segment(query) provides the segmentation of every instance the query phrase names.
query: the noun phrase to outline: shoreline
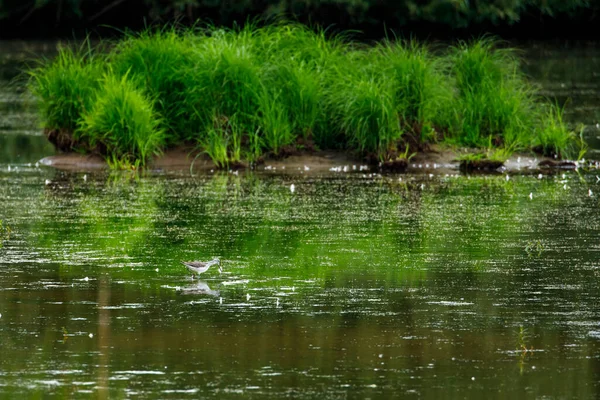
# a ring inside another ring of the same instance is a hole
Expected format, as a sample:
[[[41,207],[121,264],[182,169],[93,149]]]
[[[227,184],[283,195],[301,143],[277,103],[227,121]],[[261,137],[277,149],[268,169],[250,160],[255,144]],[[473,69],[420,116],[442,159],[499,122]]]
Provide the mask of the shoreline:
[[[337,172],[384,172],[390,174],[416,173],[431,174],[464,173],[469,174],[528,173],[551,172],[576,169],[580,166],[577,162],[555,160],[551,158],[515,152],[499,169],[461,171],[457,158],[460,153],[455,149],[433,145],[429,151],[417,153],[407,164],[403,170],[387,171],[381,169],[378,165],[368,164],[363,160],[341,151],[320,151],[289,156],[283,159],[268,159],[254,166],[219,169],[206,154],[194,153],[193,149],[183,146],[175,147],[150,160],[145,168],[149,171],[188,171],[193,164],[193,172],[238,171],[250,170],[264,172],[275,172],[291,174]],[[100,155],[67,152],[60,154],[46,157],[39,161],[42,165],[64,171],[83,172],[110,170],[108,163]]]

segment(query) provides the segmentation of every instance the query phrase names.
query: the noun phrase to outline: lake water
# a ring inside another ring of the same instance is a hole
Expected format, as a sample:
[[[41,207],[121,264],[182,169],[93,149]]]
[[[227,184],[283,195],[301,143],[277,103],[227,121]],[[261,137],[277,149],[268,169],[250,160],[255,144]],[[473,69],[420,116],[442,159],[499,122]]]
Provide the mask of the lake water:
[[[378,175],[359,173],[220,173],[192,176],[185,172],[109,173],[67,173],[35,165],[37,160],[54,152],[37,129],[34,108],[20,86],[5,83],[21,65],[22,50],[44,44],[13,44],[10,51],[1,52],[3,85],[0,90],[0,219],[13,230],[0,251],[0,398],[334,398],[597,398],[600,394],[600,180],[595,173],[568,171],[542,176],[522,174],[483,176],[449,175]],[[567,116],[572,123],[584,123],[593,149],[598,138],[600,51],[589,45],[570,47],[527,45],[527,69],[548,96],[572,97]],[[223,274],[212,268],[195,281],[179,261],[218,257],[222,260]]]

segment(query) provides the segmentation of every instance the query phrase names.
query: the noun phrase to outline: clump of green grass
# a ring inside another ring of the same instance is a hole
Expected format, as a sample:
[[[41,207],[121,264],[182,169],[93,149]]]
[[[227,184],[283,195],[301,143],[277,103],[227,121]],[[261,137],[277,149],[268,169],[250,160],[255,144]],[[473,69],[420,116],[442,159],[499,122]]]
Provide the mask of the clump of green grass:
[[[546,156],[561,158],[570,158],[581,159],[585,154],[587,150],[587,146],[582,137],[583,128],[580,129],[580,134],[578,135],[567,127],[563,120],[563,109],[557,105],[547,105],[541,112],[541,117],[540,126],[537,130],[537,136],[534,140],[534,149]]]
[[[404,130],[413,134],[420,141],[432,141],[435,135],[434,126],[442,126],[444,122],[440,114],[446,104],[450,99],[452,89],[444,72],[444,66],[441,59],[435,59],[426,47],[413,41],[398,41],[394,42],[387,41],[379,45],[371,52],[372,56],[366,61],[384,75],[392,79],[393,90],[399,118]]]
[[[504,153],[498,154],[487,152],[489,153],[470,153],[462,155],[457,158],[460,170],[465,171],[483,170],[490,171],[496,170],[502,166],[508,157],[504,158]]]
[[[223,130],[216,128],[209,128],[206,133],[206,134],[200,141],[201,146],[204,151],[213,161],[217,167],[224,168],[229,165],[230,159],[228,152],[229,142],[229,137],[225,134]]]
[[[299,24],[290,24],[286,23],[267,26],[256,31],[255,36],[257,40],[257,47],[260,52],[268,57],[277,58],[281,60],[289,60],[310,66],[325,66],[344,52],[345,42],[343,35],[336,35],[328,37],[324,31],[320,29],[314,30]]]
[[[300,28],[280,26],[260,30],[245,28],[239,31],[218,30],[197,43],[196,51],[198,64],[194,71],[196,84],[187,94],[188,101],[192,104],[198,119],[202,121],[203,132],[209,132],[208,137],[199,131],[198,138],[201,148],[210,155],[218,155],[218,160],[211,156],[221,166],[239,162],[241,156],[252,162],[258,160],[265,153],[278,155],[283,147],[294,145],[299,137],[312,138],[316,126],[323,114],[323,92],[317,64],[313,59],[318,53],[308,57],[302,54],[309,47],[306,43],[318,40],[318,36]],[[281,46],[281,42],[290,40],[299,46],[293,47]],[[226,145],[227,151],[216,151]],[[292,32],[300,34],[293,37]]]
[[[263,28],[257,34],[257,48],[263,61],[263,80],[271,96],[277,97],[278,103],[288,115],[292,131],[297,138],[301,138],[304,144],[314,141],[316,145],[322,148],[340,147],[341,137],[339,130],[334,125],[331,116],[332,112],[328,98],[333,83],[344,74],[340,71],[347,67],[347,49],[342,36],[327,37],[323,30],[314,31],[302,25],[284,24]]]
[[[262,133],[261,135],[265,148],[270,150],[277,156],[282,147],[292,144],[296,138],[294,134],[287,108],[282,106],[278,99],[282,96],[282,91],[273,94],[265,93],[260,98],[260,111],[261,113],[259,122]]]
[[[102,88],[98,92],[90,110],[83,115],[78,127],[79,134],[89,142],[91,146],[98,148],[100,152],[107,154],[114,165],[133,165],[137,163],[143,165],[149,157],[159,153],[166,140],[164,130],[160,128],[161,123],[154,110],[152,100],[138,89],[134,83],[126,77],[117,77],[108,73],[102,80]]]
[[[117,44],[110,54],[110,62],[113,72],[119,76],[128,76],[136,85],[140,89],[156,100],[155,104],[156,110],[161,116],[162,127],[170,132],[167,138],[169,142],[175,143],[181,140],[188,139],[197,131],[199,121],[193,118],[195,114],[186,100],[186,91],[197,83],[189,72],[195,68],[196,64],[194,49],[197,37],[192,35],[191,31],[180,31],[170,27],[155,31],[146,31],[136,35],[131,35]]]
[[[457,157],[458,161],[472,162],[489,161],[504,163],[510,158],[511,152],[505,149],[489,149],[485,152],[476,152],[463,154]]]
[[[375,77],[364,77],[359,74],[337,84],[330,97],[335,114],[335,121],[346,136],[350,147],[357,149],[361,152],[374,154],[383,162],[387,153],[401,137],[403,132],[399,123],[392,82],[388,79],[383,79]]]
[[[236,164],[241,161],[242,141],[243,134],[241,125],[237,123],[235,115],[231,118],[215,113],[212,118],[213,122],[213,126],[207,128],[206,133],[198,139],[198,143],[201,150],[209,156],[218,167],[223,168],[227,167],[232,164]]]
[[[351,148],[357,148],[360,152],[375,156],[381,161],[391,160],[398,151],[398,146],[405,147],[402,140],[407,133],[411,134],[410,142],[418,144],[435,140],[436,133],[435,127],[443,127],[446,120],[443,116],[443,106],[449,102],[452,90],[444,73],[445,68],[442,62],[435,61],[426,47],[412,42],[393,42],[388,41],[371,49],[356,48],[348,51],[342,66],[335,69],[335,73],[330,75],[330,89],[326,94],[338,129],[343,132]]]
[[[498,144],[516,148],[528,148],[531,144],[531,133],[534,127],[535,105],[533,89],[526,82],[518,67],[518,59],[513,49],[499,49],[497,42],[485,37],[470,44],[462,42],[452,50],[450,59],[458,93],[457,103],[454,110],[451,136],[458,144],[474,147],[483,147],[491,138]]]
[[[322,115],[324,100],[324,96],[320,84],[321,80],[317,71],[304,62],[293,63],[276,60],[267,69],[264,73],[264,79],[269,92],[266,97],[276,100],[277,106],[286,114],[290,130],[296,135],[306,139],[312,138],[317,124]]]
[[[58,147],[64,150],[69,150],[72,146],[79,147],[86,147],[80,140],[76,133],[77,126],[82,115],[91,108],[95,96],[95,92],[99,87],[105,64],[102,57],[94,54],[87,41],[78,51],[68,47],[60,47],[57,57],[50,61],[45,61],[29,72],[30,77],[29,88],[37,98],[42,123],[47,133]]]
[[[254,39],[250,30],[247,28],[241,32],[229,31],[218,31],[199,41],[195,51],[196,63],[194,69],[186,71],[189,77],[195,84],[187,88],[185,94],[186,102],[193,111],[194,118],[200,122],[195,137],[202,150],[210,154],[219,154],[219,158],[212,158],[219,165],[239,162],[243,152],[251,162],[263,154],[262,142],[259,138],[260,98],[264,90],[261,74],[261,64],[254,49]],[[225,143],[227,148],[222,151],[214,152]],[[248,145],[242,149],[242,141]]]

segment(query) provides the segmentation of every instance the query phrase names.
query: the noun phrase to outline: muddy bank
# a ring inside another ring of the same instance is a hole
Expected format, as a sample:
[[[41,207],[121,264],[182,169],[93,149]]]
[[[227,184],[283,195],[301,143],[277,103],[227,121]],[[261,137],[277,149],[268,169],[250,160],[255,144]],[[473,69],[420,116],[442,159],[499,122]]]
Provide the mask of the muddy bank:
[[[369,165],[365,161],[346,153],[326,151],[300,155],[295,155],[279,160],[268,160],[258,165],[243,167],[238,169],[252,169],[257,171],[304,174],[310,172],[314,173],[365,172],[393,172],[445,174],[459,172],[460,162],[456,159],[459,153],[457,150],[433,145],[428,152],[419,153],[407,161],[403,169],[396,168],[398,164],[386,171],[386,166],[378,165]],[[167,151],[162,155],[154,158],[148,165],[147,169],[151,171],[191,171],[195,173],[209,173],[217,170],[211,159],[204,154],[199,154],[191,148],[180,147]],[[527,173],[569,169],[574,169],[581,165],[568,161],[557,161],[549,158],[523,154],[515,154],[501,166],[496,169],[487,168],[470,172],[490,173],[513,172]],[[109,168],[103,158],[97,155],[84,155],[76,153],[65,153],[40,159],[41,164],[61,170],[74,171],[97,171]]]

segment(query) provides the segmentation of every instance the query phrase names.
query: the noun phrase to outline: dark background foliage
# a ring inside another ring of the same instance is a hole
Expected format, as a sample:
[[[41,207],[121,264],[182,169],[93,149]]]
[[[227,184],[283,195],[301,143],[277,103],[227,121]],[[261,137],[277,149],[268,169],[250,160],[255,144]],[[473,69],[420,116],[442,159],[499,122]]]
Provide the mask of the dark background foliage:
[[[229,1],[207,0],[0,0],[0,38],[16,37],[43,38],[62,36],[81,36],[88,32],[104,35],[116,32],[115,28],[137,30],[153,24],[176,21],[188,25],[198,20],[226,26],[252,19],[268,20],[282,16],[288,19],[325,26],[333,26],[334,30],[359,29],[371,37],[380,37],[390,30],[432,37],[463,36],[491,32],[507,37],[550,38],[598,37],[597,23],[600,12],[600,2],[589,0],[243,0]]]

